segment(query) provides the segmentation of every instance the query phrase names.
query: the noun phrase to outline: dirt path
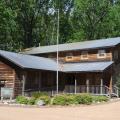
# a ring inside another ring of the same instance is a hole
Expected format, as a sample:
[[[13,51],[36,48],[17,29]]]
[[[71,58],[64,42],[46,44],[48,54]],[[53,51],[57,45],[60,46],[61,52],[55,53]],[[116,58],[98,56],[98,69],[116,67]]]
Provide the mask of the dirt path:
[[[92,106],[76,107],[72,107],[54,108],[25,108],[7,107],[0,107],[0,120],[120,120],[120,101],[118,102],[117,102],[101,105]]]

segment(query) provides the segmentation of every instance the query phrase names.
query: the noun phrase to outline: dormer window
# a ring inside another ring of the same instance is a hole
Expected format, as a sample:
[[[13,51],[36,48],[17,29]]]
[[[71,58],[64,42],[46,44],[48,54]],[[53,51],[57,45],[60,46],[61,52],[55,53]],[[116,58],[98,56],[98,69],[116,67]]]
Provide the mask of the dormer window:
[[[105,58],[106,56],[106,51],[104,50],[98,50],[98,52],[97,57],[100,58]]]
[[[88,59],[88,51],[82,51],[81,54],[81,59]]]
[[[66,56],[66,60],[72,60],[73,58],[73,54],[71,53],[67,53]]]

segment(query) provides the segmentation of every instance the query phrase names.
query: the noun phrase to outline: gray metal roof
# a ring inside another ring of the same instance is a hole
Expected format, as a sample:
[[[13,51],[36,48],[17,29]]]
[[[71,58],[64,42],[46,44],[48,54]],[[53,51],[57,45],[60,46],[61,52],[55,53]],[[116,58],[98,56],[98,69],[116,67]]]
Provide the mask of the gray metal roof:
[[[20,67],[24,69],[31,69],[46,70],[55,71],[57,70],[57,66],[56,61],[53,60],[48,58],[38,57],[30,55],[26,55],[17,53],[9,52],[0,50],[0,56],[1,56],[9,61],[10,61]],[[59,62],[59,71],[64,72],[101,72],[103,71],[113,64],[113,62],[111,61],[107,62],[93,62],[77,63],[70,63],[60,64]]]
[[[117,38],[111,38],[105,39],[95,40],[82,42],[70,43],[63,44],[59,44],[59,51],[63,51],[78,50],[93,49],[100,48],[113,47],[119,44],[120,44],[120,37],[115,37]],[[47,53],[56,52],[57,48],[57,47],[56,45],[53,45],[49,46],[43,46],[32,48],[29,49],[22,53],[27,54],[34,54]]]
[[[47,58],[39,57],[28,55],[21,54],[17,53],[9,52],[0,50],[0,56],[1,56],[10,61],[18,66],[22,68],[31,69],[36,69],[45,70],[56,71],[57,66],[55,61],[52,60]]]
[[[94,62],[80,63],[72,63],[64,64],[63,71],[66,72],[102,72],[113,64],[113,62],[111,61],[107,62]]]

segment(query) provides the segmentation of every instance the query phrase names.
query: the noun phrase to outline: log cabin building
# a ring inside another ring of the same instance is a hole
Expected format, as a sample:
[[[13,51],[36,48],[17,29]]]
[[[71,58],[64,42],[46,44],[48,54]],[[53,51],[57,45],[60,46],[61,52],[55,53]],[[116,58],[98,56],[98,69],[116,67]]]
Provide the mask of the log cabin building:
[[[119,76],[120,70],[120,37],[112,38],[97,40],[81,42],[73,43],[62,44],[58,45],[59,57],[59,63],[57,68],[56,57],[57,59],[57,45],[46,46],[42,46],[34,48],[30,48],[26,49],[20,53],[16,53],[5,51],[0,50],[0,87],[6,87],[13,88],[13,97],[20,95],[29,95],[35,91],[45,91],[55,95],[56,91],[56,77],[57,69],[59,72],[58,87],[59,93],[89,93],[99,95],[113,95],[118,97],[118,89],[116,86],[116,77]]]

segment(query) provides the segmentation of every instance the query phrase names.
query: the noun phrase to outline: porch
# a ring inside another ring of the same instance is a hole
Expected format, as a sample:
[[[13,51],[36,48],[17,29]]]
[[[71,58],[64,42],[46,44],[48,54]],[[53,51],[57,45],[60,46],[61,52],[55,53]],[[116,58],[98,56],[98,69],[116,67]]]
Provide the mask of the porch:
[[[103,73],[59,73],[59,81],[58,86],[59,84],[59,90],[58,94],[74,94],[85,93],[89,93],[95,95],[100,95],[111,96],[118,97],[118,88],[115,86],[113,81],[112,76],[110,73],[110,71],[107,71]],[[34,82],[27,82],[27,80],[30,80],[30,78],[29,74],[26,75],[28,75],[26,82],[24,94],[28,96],[30,96],[33,92],[38,91],[43,92],[47,92],[52,96],[57,94],[56,87],[56,80],[55,73],[44,72],[42,71],[41,75],[42,75],[40,80],[36,81],[36,86],[33,86]],[[49,79],[46,79],[48,75]],[[39,77],[40,79],[40,76]],[[33,87],[30,87],[31,86]]]

